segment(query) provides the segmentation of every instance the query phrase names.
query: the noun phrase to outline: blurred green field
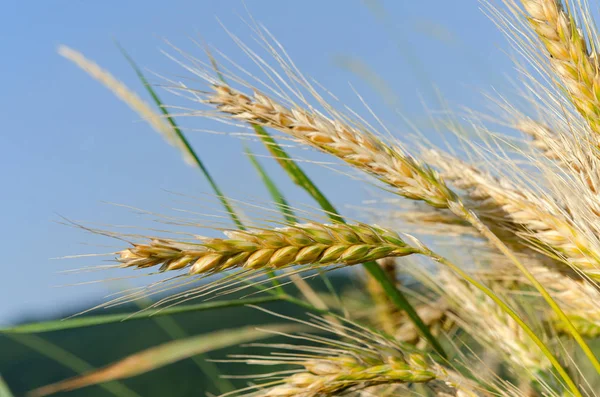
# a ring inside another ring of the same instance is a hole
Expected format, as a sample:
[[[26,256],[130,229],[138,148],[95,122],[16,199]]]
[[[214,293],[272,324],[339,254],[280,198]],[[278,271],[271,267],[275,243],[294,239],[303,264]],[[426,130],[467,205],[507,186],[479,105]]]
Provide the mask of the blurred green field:
[[[131,321],[29,335],[23,334],[0,335],[0,373],[15,396],[23,396],[28,391],[72,376],[77,373],[27,346],[40,337],[83,359],[95,367],[100,367],[141,350],[172,340],[152,318]],[[182,397],[219,393],[214,381],[205,377],[191,358],[123,381],[125,386],[143,397],[159,396]],[[237,328],[252,325],[280,323],[284,321],[262,311],[248,307],[233,307],[223,309],[179,314],[170,316],[190,335],[197,335],[214,331]],[[206,356],[215,359],[223,359],[230,354],[268,354],[268,349],[237,346],[212,352]],[[221,373],[231,375],[254,374],[262,368],[238,363],[216,363]],[[272,311],[298,318],[305,316],[305,312],[297,306],[284,302],[273,302],[260,305]],[[116,395],[98,386],[94,386],[56,395],[103,397]],[[343,273],[329,278],[338,291],[350,286],[353,280]],[[137,311],[137,306],[122,306],[117,309],[97,311],[91,315]],[[316,290],[327,290],[319,278],[311,282]],[[22,319],[23,323],[42,321],[51,319],[41,316],[37,318]],[[248,381],[232,379],[231,384],[241,388]],[[271,338],[260,342],[275,343],[285,338]],[[124,393],[123,397],[136,395]],[[80,308],[86,310],[91,304]],[[63,318],[73,313],[64,313]],[[263,370],[271,371],[272,367]]]

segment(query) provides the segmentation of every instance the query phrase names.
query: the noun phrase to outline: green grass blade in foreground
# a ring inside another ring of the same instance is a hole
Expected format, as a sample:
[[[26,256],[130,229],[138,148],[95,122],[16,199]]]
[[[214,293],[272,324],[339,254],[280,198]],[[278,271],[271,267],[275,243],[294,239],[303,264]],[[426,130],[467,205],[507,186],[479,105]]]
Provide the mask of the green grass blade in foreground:
[[[30,396],[41,397],[61,391],[72,390],[105,382],[136,376],[196,355],[244,343],[275,336],[275,334],[262,331],[267,329],[277,332],[289,332],[299,328],[297,324],[290,325],[274,325],[261,327],[263,330],[258,330],[253,327],[247,327],[230,330],[218,331],[191,337],[186,339],[173,341],[141,351],[102,368],[70,379],[36,389],[30,392]]]
[[[13,397],[13,395],[8,386],[0,374],[0,397]]]
[[[288,175],[292,181],[306,191],[321,207],[333,221],[343,222],[343,218],[340,216],[335,208],[306,174],[287,153],[262,126],[252,125],[255,131],[262,141],[265,146]]]
[[[166,308],[140,311],[141,312],[88,316],[84,316],[63,320],[56,320],[20,325],[13,327],[0,329],[0,333],[5,334],[20,334],[39,333],[107,324],[128,321],[144,319],[154,316],[163,316],[184,313],[212,310],[249,305],[257,305],[272,302],[286,300],[285,297],[275,296],[208,302],[192,305],[180,305]]]
[[[160,98],[150,84],[144,75],[141,70],[125,50],[117,43],[118,47],[144,86],[151,97],[168,121],[174,130],[177,138],[181,141],[182,146],[194,163],[201,171],[209,183],[214,192],[229,215],[238,228],[245,229],[242,223],[229,202],[215,181],[202,161],[193,148]]]
[[[252,165],[253,165],[278,208],[287,222],[292,224],[298,222],[297,218],[283,195],[258,161],[255,156],[247,147],[245,151]]]
[[[221,374],[217,365],[204,355],[195,355],[191,358],[203,374],[212,381],[221,394],[234,390],[233,384]],[[184,339],[190,336],[180,324],[171,316],[153,316],[151,318],[159,328],[161,328],[171,339],[176,340]],[[150,298],[146,297],[135,301],[136,305],[141,309],[145,309],[151,306],[153,302]]]
[[[254,125],[254,129],[267,148],[294,182],[305,190],[321,207],[333,222],[345,222],[331,203],[297,164],[293,160],[281,146],[267,132],[262,126]],[[420,333],[442,357],[446,357],[445,353],[440,343],[431,333],[416,311],[401,291],[396,286],[394,281],[389,278],[376,262],[369,262],[362,265],[367,271],[382,287],[392,302],[399,308],[405,311]]]
[[[58,346],[35,335],[7,335],[12,339],[17,341],[33,350],[78,373],[82,373],[95,370],[93,366],[82,359]],[[119,397],[142,397],[121,383],[113,381],[98,386],[103,388],[112,394]]]

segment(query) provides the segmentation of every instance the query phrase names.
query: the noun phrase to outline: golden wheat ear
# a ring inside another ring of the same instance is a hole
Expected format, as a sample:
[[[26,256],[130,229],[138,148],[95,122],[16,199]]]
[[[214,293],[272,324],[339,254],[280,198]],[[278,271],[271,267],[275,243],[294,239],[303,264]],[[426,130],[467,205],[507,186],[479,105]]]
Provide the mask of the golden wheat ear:
[[[541,41],[549,56],[548,60],[559,79],[559,83],[568,93],[573,103],[578,110],[587,120],[593,131],[600,134],[600,92],[598,88],[600,84],[600,69],[598,57],[595,48],[588,46],[584,31],[597,37],[594,27],[588,24],[582,28],[578,26],[574,17],[562,4],[560,0],[520,0],[527,14],[529,22]]]
[[[131,248],[121,251],[118,259],[124,267],[143,267],[160,266],[161,271],[178,270],[186,267],[190,275],[222,272],[229,269],[241,268],[257,270],[279,269],[294,265],[326,265],[337,264],[352,265],[382,258],[404,256],[416,253],[416,249],[406,244],[398,234],[392,231],[363,224],[352,225],[307,223],[273,230],[239,231],[227,231],[228,239],[207,239],[198,243],[184,243],[171,240],[154,239],[148,244],[136,244]]]
[[[261,310],[314,328],[319,334],[303,333],[299,335],[283,334],[291,339],[301,339],[307,343],[300,347],[293,344],[265,345],[272,348],[268,356],[244,355],[235,355],[225,361],[243,362],[253,365],[291,365],[297,368],[280,373],[275,373],[263,377],[268,380],[230,394],[234,395],[247,395],[267,397],[329,397],[360,392],[377,395],[378,391],[387,390],[396,385],[419,383],[433,387],[442,383],[450,393],[467,397],[487,396],[482,387],[451,369],[433,361],[426,353],[344,318],[336,317],[334,321],[328,318],[313,316],[307,321],[291,318],[261,309]]]

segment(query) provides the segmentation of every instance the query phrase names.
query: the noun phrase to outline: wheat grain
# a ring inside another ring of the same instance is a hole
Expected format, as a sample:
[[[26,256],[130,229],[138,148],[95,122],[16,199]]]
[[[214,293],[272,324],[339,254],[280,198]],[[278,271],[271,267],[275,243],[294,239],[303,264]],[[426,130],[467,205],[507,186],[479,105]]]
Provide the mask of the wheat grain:
[[[241,231],[225,232],[230,239],[207,239],[198,243],[185,243],[172,240],[154,239],[148,244],[136,244],[131,248],[121,251],[118,259],[124,267],[135,267],[142,268],[161,265],[161,271],[174,270],[187,268],[190,274],[214,273],[234,268],[243,267],[249,269],[277,269],[296,264],[300,265],[307,264],[325,265],[338,263],[348,265],[389,257],[410,255],[419,251],[405,243],[397,233],[374,226],[359,224],[353,225],[308,223],[273,230]]]
[[[274,387],[262,394],[265,397],[299,397],[334,396],[349,390],[356,390],[384,384],[407,383],[423,383],[436,379],[436,373],[431,371],[423,356],[414,354],[409,356],[406,361],[397,357],[388,357],[385,361],[371,360],[366,361],[355,356],[345,356],[323,357],[306,361],[298,364],[304,367],[304,372],[297,373],[285,379],[283,384]]]

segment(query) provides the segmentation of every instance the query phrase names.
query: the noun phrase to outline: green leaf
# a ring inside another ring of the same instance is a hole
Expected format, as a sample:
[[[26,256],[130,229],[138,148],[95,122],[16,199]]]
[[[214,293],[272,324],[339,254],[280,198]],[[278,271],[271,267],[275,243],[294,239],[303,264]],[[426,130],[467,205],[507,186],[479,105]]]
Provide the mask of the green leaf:
[[[337,222],[343,222],[343,218],[338,213],[336,209],[306,174],[287,153],[263,127],[258,125],[252,125],[255,131],[269,151],[288,175],[292,181],[306,191],[321,207],[327,214],[330,219]]]
[[[36,389],[30,392],[30,396],[41,397],[61,391],[66,391],[115,380],[133,377],[196,355],[243,343],[249,342],[274,336],[274,334],[259,330],[252,327],[245,327],[236,329],[213,332],[170,342],[141,351],[100,369],[53,384]],[[281,325],[262,327],[279,332],[288,332],[298,328],[297,324],[291,325]]]
[[[162,309],[147,310],[134,313],[113,314],[90,316],[85,316],[64,320],[56,320],[27,324],[6,328],[0,329],[0,333],[7,334],[13,334],[38,333],[106,324],[112,323],[145,319],[154,316],[163,316],[190,312],[203,311],[247,305],[251,304],[255,305],[282,300],[285,298],[274,296],[264,297],[200,303],[201,304],[176,306]]]
[[[272,180],[268,175],[265,170],[248,147],[245,151],[250,161],[258,173],[273,199],[287,222],[292,223],[297,223],[298,221],[284,196]]]

